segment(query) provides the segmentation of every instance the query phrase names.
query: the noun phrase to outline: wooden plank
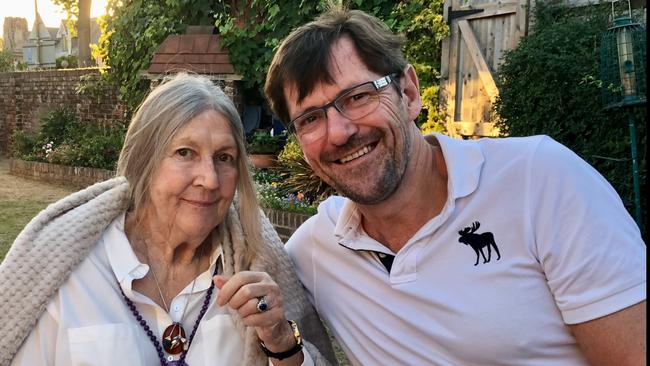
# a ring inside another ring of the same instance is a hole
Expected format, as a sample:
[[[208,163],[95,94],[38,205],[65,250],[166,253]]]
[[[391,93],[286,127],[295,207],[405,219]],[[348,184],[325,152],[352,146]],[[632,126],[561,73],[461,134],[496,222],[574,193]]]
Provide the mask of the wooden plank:
[[[443,80],[444,84],[442,89],[441,102],[445,104],[446,122],[446,126],[450,136],[458,137],[458,135],[452,124],[456,111],[456,95],[458,76],[457,78],[458,62],[458,50],[460,39],[459,28],[453,25],[450,28],[449,47],[448,45],[449,57],[446,59],[442,59],[447,62],[448,68],[447,79]],[[447,0],[452,8],[457,10],[460,0]]]
[[[508,17],[500,17],[494,19],[495,25],[494,37],[495,39],[495,48],[494,53],[495,54],[491,55],[493,59],[492,64],[492,70],[498,70],[499,65],[499,61],[506,50],[509,49],[508,45],[509,41],[508,39],[510,35],[507,29],[507,18],[512,18],[515,16],[510,16]]]
[[[467,57],[469,50],[465,41],[463,41],[462,49],[463,55],[463,62],[459,63],[462,74],[462,90],[457,102],[460,109],[460,114],[456,120],[474,120],[472,113],[476,86],[472,78],[476,79],[476,72],[474,72],[474,63],[471,57]]]
[[[454,88],[454,100],[453,121],[461,119],[462,109],[462,99],[464,78],[463,67],[465,57],[464,44],[462,37],[461,38],[460,33],[457,38],[457,53],[455,65],[456,65],[455,75],[456,77]]]
[[[483,39],[480,40],[481,44],[485,45],[485,50],[483,53],[487,63],[488,63],[488,66],[495,70],[494,57],[497,39],[494,35],[495,29],[495,22],[490,19],[486,19],[486,28],[483,34]],[[473,21],[472,23],[477,22]]]
[[[515,16],[516,28],[515,34],[513,36],[513,47],[515,47],[524,36],[527,35],[528,7],[529,0],[520,0]]]
[[[445,37],[441,43],[441,68],[440,72],[441,76],[441,79],[447,79],[449,74],[449,65],[450,49],[449,51],[451,37]],[[443,7],[443,19],[448,19],[449,14],[448,13],[449,8],[451,5],[451,0],[445,0]]]
[[[489,67],[488,66],[485,61],[475,36],[467,20],[459,20],[458,23],[460,33],[468,48],[468,52],[475,64],[479,74],[479,77],[485,88],[486,92],[492,103],[498,95],[498,91]]]
[[[491,7],[487,8],[483,7],[476,7],[476,9],[484,9],[483,12],[470,15],[463,17],[462,20],[468,20],[486,18],[497,16],[501,16],[516,13],[517,9],[517,4],[509,4],[507,5],[503,5],[499,7]]]

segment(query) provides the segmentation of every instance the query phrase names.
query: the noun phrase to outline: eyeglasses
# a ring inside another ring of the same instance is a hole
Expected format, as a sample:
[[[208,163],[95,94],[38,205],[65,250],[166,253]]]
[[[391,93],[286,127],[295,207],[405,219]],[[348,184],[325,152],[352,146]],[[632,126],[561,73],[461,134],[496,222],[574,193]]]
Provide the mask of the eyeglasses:
[[[288,126],[288,129],[296,134],[299,139],[304,145],[315,141],[326,135],[327,129],[327,109],[333,107],[342,115],[351,120],[356,120],[364,117],[375,111],[380,103],[379,93],[398,78],[398,74],[394,73],[383,77],[377,80],[363,83],[355,86],[349,89],[339,96],[333,101],[321,107],[313,109],[299,116],[291,121]]]

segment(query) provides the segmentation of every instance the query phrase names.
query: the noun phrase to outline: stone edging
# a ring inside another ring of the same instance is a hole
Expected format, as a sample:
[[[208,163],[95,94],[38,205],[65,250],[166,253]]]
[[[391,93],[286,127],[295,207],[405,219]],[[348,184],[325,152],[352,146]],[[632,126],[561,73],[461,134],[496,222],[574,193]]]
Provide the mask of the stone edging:
[[[67,166],[41,162],[18,160],[20,159],[10,159],[9,162],[10,173],[14,175],[45,182],[57,184],[62,184],[78,188],[84,188],[98,182],[115,177],[115,172],[108,170],[92,168]]]

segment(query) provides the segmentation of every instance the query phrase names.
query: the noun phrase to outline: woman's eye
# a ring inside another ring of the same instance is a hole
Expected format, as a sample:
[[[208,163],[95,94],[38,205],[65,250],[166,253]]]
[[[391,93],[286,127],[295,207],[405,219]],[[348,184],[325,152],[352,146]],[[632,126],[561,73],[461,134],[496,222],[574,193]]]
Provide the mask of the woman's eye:
[[[191,156],[191,150],[186,148],[182,148],[177,150],[176,151],[176,155],[180,156],[181,157],[186,158]]]
[[[224,154],[218,154],[216,157],[217,161],[222,162],[230,162],[234,161],[234,157],[232,155],[223,153]]]

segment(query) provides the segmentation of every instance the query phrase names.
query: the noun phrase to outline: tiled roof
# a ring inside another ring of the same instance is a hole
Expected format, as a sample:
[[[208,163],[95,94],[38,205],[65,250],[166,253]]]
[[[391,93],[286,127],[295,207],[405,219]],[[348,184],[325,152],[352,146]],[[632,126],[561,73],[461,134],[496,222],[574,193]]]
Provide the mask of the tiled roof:
[[[171,35],[167,37],[159,47],[154,54],[148,73],[153,74],[162,74],[175,71],[187,70],[202,74],[226,74],[235,75],[235,71],[233,66],[230,62],[228,52],[221,48],[219,35],[213,34],[185,34],[181,35]]]

